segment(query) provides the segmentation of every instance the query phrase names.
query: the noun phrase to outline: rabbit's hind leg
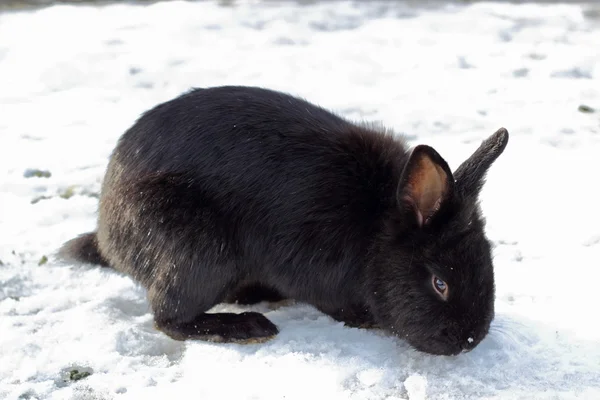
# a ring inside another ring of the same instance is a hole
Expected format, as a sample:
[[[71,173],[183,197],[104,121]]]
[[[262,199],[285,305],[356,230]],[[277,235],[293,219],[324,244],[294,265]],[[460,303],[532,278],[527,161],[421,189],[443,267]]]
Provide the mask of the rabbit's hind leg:
[[[225,211],[218,209],[219,203],[212,200],[199,183],[176,174],[157,174],[129,183],[126,194],[127,204],[132,206],[132,210],[116,222],[127,235],[126,239],[137,245],[128,246],[128,269],[148,288],[148,295],[154,315],[155,327],[175,340],[191,339],[219,342],[253,342],[267,340],[278,333],[277,327],[263,315],[255,312],[236,313],[206,313],[223,299],[238,283],[245,270],[240,264],[243,260],[235,246],[235,233]]]

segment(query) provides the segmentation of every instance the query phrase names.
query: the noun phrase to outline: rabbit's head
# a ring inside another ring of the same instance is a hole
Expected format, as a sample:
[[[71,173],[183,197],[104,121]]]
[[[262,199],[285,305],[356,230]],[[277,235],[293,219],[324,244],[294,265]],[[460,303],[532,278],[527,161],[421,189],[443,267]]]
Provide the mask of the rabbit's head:
[[[447,164],[433,148],[423,145],[416,146],[410,154],[403,170],[397,192],[397,206],[387,222],[387,228],[378,243],[371,269],[372,310],[382,325],[404,339],[417,350],[440,355],[455,355],[473,349],[487,334],[494,315],[495,290],[491,246],[484,232],[485,222],[478,205],[478,196],[484,182],[486,171],[507,146],[508,132],[502,128],[484,142],[453,174]]]

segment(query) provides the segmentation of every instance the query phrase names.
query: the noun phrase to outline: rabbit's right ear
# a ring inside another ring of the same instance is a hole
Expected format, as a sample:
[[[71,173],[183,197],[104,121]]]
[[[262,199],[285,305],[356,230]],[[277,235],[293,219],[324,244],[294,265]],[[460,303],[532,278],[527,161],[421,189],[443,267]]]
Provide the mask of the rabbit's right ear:
[[[425,145],[418,145],[412,151],[402,173],[397,192],[397,200],[401,208],[410,207],[415,214],[416,220],[420,227],[426,225],[452,195],[454,190],[454,179],[451,171],[445,161],[432,147]]]
[[[502,154],[506,147],[509,139],[508,131],[504,128],[500,128],[492,135],[481,143],[475,152],[457,168],[454,174],[457,184],[457,191],[461,191],[462,195],[468,198],[476,198],[478,195],[484,183],[485,175],[490,167],[498,157]]]

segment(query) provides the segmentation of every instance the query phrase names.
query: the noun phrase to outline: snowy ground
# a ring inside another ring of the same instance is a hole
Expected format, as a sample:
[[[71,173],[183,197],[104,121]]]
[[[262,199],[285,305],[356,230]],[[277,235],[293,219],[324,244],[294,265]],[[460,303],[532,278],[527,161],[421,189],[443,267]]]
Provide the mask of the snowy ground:
[[[0,399],[151,399],[158,398],[237,399],[600,399],[600,323],[598,317],[600,278],[600,209],[598,205],[598,163],[592,160],[600,154],[600,5],[516,5],[484,3],[433,7],[426,10],[388,3],[376,4],[265,5],[224,7],[211,3],[172,2],[147,6],[57,6],[37,11],[0,14],[0,349]],[[107,159],[119,135],[146,109],[192,87],[224,84],[261,85],[296,93],[354,119],[379,120],[410,137],[411,143],[432,143],[454,168],[487,136],[503,125],[512,134],[507,150],[491,170],[481,203],[488,220],[488,235],[496,245],[497,317],[489,337],[473,352],[453,358],[431,356],[412,351],[403,342],[372,331],[349,329],[303,304],[271,310],[267,305],[256,306],[281,328],[280,336],[266,344],[242,346],[173,341],[154,330],[144,291],[127,278],[103,269],[59,265],[51,255],[63,241],[94,228],[97,196]],[[92,374],[76,382],[67,378],[72,369]],[[51,177],[27,177],[33,169],[48,170]],[[580,104],[594,108],[596,112],[579,111]]]

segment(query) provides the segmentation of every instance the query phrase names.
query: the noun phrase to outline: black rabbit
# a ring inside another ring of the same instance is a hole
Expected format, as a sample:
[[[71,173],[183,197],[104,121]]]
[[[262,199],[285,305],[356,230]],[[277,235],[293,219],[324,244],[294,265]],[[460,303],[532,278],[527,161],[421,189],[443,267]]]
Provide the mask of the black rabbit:
[[[148,111],[121,137],[111,157],[102,186],[97,232],[84,234],[64,244],[59,253],[62,259],[105,265],[127,274],[147,288],[157,328],[176,340],[195,339],[223,342],[263,341],[277,334],[279,329],[261,313],[205,313],[223,300],[252,302],[287,298],[308,303],[349,326],[377,326],[402,338],[419,351],[452,356],[474,348],[486,335],[493,317],[495,292],[491,247],[484,233],[484,220],[478,207],[478,196],[488,169],[508,143],[508,132],[502,127],[453,173],[435,149],[421,144],[411,150],[401,138],[378,127],[352,123],[304,100],[283,93],[255,87],[227,86],[193,90]]]

